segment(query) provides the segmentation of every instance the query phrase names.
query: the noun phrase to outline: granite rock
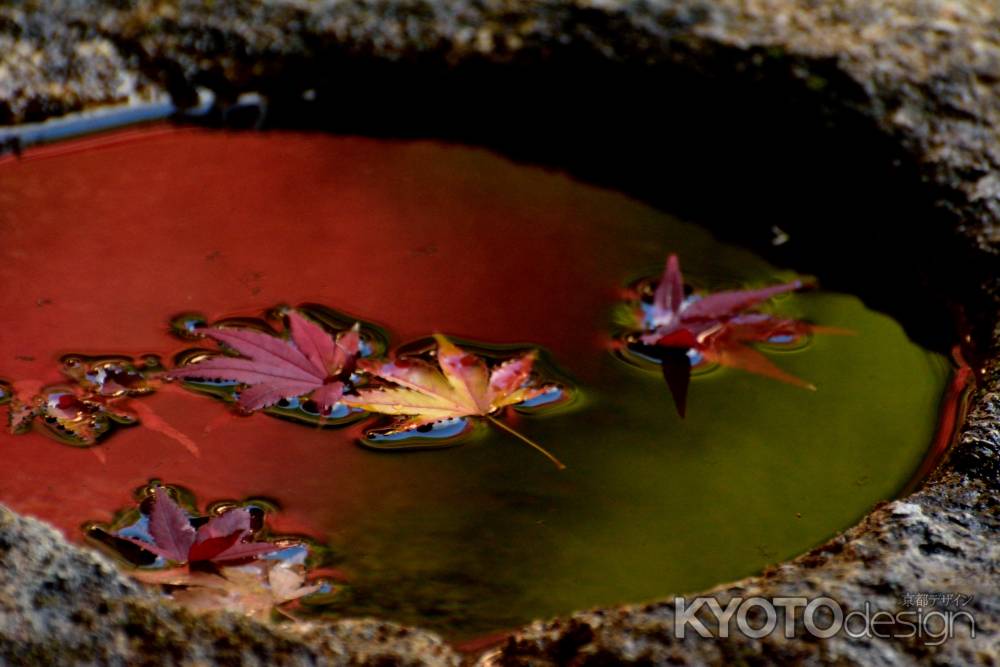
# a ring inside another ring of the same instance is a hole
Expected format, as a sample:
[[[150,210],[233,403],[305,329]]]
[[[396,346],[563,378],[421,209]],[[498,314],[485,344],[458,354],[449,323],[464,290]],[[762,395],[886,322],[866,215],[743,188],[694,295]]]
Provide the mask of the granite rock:
[[[849,610],[898,610],[907,593],[961,593],[977,625],[975,638],[962,633],[938,646],[914,639],[812,638],[797,623],[795,637],[675,638],[673,600],[585,612],[523,628],[487,659],[496,664],[769,664],[998,664],[1000,638],[1000,266],[1000,17],[992,0],[564,0],[357,1],[241,0],[226,3],[189,0],[17,0],[0,5],[0,123],[19,124],[108,103],[126,104],[167,90],[179,106],[194,104],[197,88],[210,88],[223,107],[254,91],[276,108],[314,97],[329,100],[319,113],[336,121],[359,105],[379,123],[398,122],[402,114],[448,115],[438,128],[493,109],[492,121],[523,117],[525,127],[548,112],[542,92],[553,80],[569,82],[555,94],[577,94],[552,124],[617,139],[621,126],[601,127],[600,103],[617,96],[591,87],[617,81],[630,92],[637,81],[648,95],[618,105],[616,122],[640,127],[639,142],[667,133],[669,125],[648,109],[657,93],[669,97],[668,109],[690,107],[722,90],[754,91],[736,99],[738,113],[713,115],[714,128],[747,123],[713,144],[692,145],[688,155],[735,148],[729,143],[755,129],[743,101],[769,98],[768,110],[790,108],[786,121],[814,117],[816,127],[842,127],[854,151],[823,173],[824,179],[879,160],[904,182],[880,214],[882,220],[898,208],[917,221],[892,225],[878,249],[882,254],[926,238],[937,254],[901,258],[903,264],[949,258],[921,287],[966,310],[968,354],[981,370],[961,437],[941,468],[915,493],[877,508],[857,526],[811,552],[754,577],[707,592],[724,604],[735,596],[831,596]],[[197,623],[120,578],[100,557],[69,546],[31,520],[8,516],[0,530],[4,567],[0,569],[0,648],[8,662],[52,655],[95,663],[150,660],[300,663],[424,659],[446,665],[458,659],[432,635],[375,622],[347,622],[299,635],[225,616]],[[841,236],[873,230],[866,220],[854,228],[833,218]],[[555,73],[533,89],[519,86],[540,71]],[[854,260],[866,280],[876,259]],[[883,186],[879,170],[858,178],[877,181],[867,195]],[[693,132],[682,124],[669,140]],[[475,97],[498,90],[484,105]]]
[[[300,628],[261,624],[231,613],[196,616],[165,602],[126,576],[102,555],[70,545],[56,531],[33,519],[20,517],[0,507],[0,662],[6,665],[128,665],[151,664],[194,665],[217,664],[267,665],[458,665],[458,655],[432,634],[375,620],[343,621],[317,627]]]

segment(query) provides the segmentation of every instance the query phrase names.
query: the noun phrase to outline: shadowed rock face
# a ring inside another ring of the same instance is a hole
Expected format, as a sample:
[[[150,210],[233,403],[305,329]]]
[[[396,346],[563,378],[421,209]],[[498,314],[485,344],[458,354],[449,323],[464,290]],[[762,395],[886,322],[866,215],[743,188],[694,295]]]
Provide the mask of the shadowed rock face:
[[[193,103],[197,86],[212,87],[224,106],[251,90],[268,100],[268,123],[304,125],[333,130],[441,136],[490,145],[527,160],[554,163],[658,203],[663,182],[672,183],[669,205],[753,246],[763,244],[768,230],[754,228],[754,220],[774,221],[802,242],[791,255],[770,254],[787,265],[801,261],[832,287],[852,289],[939,345],[956,337],[950,325],[928,330],[928,322],[952,322],[957,311],[969,324],[969,346],[984,368],[960,442],[944,465],[918,493],[876,509],[864,522],[811,553],[759,576],[711,591],[724,606],[732,596],[829,595],[849,609],[895,609],[907,592],[972,593],[977,637],[959,636],[935,648],[913,640],[790,639],[672,639],[672,602],[603,610],[524,628],[501,649],[504,664],[713,663],[790,661],[880,664],[994,664],[1000,660],[1000,333],[1000,134],[1000,20],[991,1],[857,2],[471,2],[10,2],[0,9],[0,124],[29,122],[100,104],[122,103],[168,91],[180,106]],[[135,662],[149,656],[196,660],[293,663],[370,661],[380,653],[446,663],[458,659],[431,636],[380,623],[341,624],[300,636],[224,616],[197,623],[120,578],[100,557],[75,549],[32,521],[8,517],[0,528],[0,653],[9,661]]]

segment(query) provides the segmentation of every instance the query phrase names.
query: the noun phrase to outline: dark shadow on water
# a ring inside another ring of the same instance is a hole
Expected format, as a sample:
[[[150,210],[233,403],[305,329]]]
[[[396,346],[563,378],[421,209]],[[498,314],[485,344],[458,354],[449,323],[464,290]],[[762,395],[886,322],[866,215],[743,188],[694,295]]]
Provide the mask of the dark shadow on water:
[[[851,110],[850,95],[862,93],[849,82],[813,76],[803,82],[795,78],[785,60],[772,65],[764,52],[754,72],[742,72],[724,63],[703,62],[699,70],[691,65],[611,68],[604,63],[509,65],[504,68],[477,63],[456,69],[375,64],[330,69],[326,84],[310,89],[307,101],[293,80],[265,92],[267,116],[262,124],[258,109],[233,107],[224,114],[226,126],[312,129],[386,137],[437,138],[492,148],[519,161],[562,168],[580,179],[621,191],[710,228],[722,238],[752,248],[775,263],[818,276],[825,288],[858,294],[872,307],[897,317],[917,343],[942,352],[956,342],[956,304],[975,291],[979,272],[965,262],[965,246],[910,158],[869,119]],[[204,120],[222,122],[222,113]]]

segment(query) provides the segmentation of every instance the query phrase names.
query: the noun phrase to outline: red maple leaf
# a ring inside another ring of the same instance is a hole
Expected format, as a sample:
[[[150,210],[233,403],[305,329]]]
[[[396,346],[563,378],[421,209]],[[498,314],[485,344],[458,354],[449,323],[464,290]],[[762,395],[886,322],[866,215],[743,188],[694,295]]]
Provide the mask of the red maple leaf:
[[[712,293],[702,296],[685,296],[683,278],[677,256],[672,253],[668,259],[664,273],[655,291],[652,304],[645,312],[643,342],[650,344],[664,344],[661,340],[674,334],[676,338],[666,338],[674,346],[708,334],[722,324],[738,318],[752,307],[776,295],[802,288],[801,280],[754,290],[731,290]]]
[[[215,516],[196,530],[191,524],[190,518],[174,501],[164,488],[158,487],[153,490],[153,506],[149,516],[149,533],[154,541],[150,542],[123,535],[117,535],[169,561],[181,563],[211,562],[216,563],[249,559],[264,554],[277,551],[282,548],[272,543],[247,541],[252,535],[250,512],[245,508],[234,508]]]
[[[686,413],[686,396],[690,378],[691,360],[688,351],[692,349],[708,361],[758,374],[809,389],[816,389],[813,385],[785,372],[749,344],[785,338],[796,338],[813,332],[834,333],[850,333],[836,328],[817,327],[806,322],[778,317],[752,309],[773,296],[802,288],[801,280],[753,290],[731,290],[703,295],[686,296],[678,258],[671,253],[652,300],[638,311],[637,323],[641,330],[636,341],[660,361],[664,376],[681,417]]]
[[[359,351],[359,326],[341,333],[335,339],[319,325],[293,309],[288,314],[290,340],[246,328],[202,329],[205,334],[238,352],[242,357],[219,355],[167,373],[171,378],[217,378],[237,382],[248,387],[239,393],[238,405],[248,411],[269,407],[281,400],[310,394],[325,414],[341,399],[344,389],[342,378],[349,376]]]

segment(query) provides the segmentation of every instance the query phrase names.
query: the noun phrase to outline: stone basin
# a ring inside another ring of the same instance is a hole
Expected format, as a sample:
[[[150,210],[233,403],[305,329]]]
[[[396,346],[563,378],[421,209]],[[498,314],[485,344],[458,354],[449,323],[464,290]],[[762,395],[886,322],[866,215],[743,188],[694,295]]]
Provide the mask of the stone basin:
[[[521,161],[559,166],[589,181],[618,188],[656,206],[666,182],[687,195],[669,207],[705,220],[717,234],[818,274],[826,285],[856,293],[934,345],[961,336],[978,381],[955,445],[934,473],[914,493],[877,507],[860,524],[797,559],[708,592],[724,606],[732,597],[830,596],[849,609],[895,609],[906,594],[943,591],[969,595],[978,633],[933,645],[917,640],[809,636],[799,628],[795,637],[673,638],[674,600],[584,612],[531,625],[460,653],[430,633],[377,621],[349,621],[291,631],[224,615],[201,619],[159,603],[97,554],[71,546],[39,522],[5,512],[0,532],[2,599],[0,656],[12,663],[242,662],[248,664],[454,664],[482,659],[499,664],[713,663],[996,664],[1000,659],[1000,375],[998,314],[1000,223],[1000,20],[989,2],[618,2],[474,3],[394,2],[83,3],[65,0],[40,6],[18,3],[0,9],[0,121],[15,128],[99,106],[129,108],[168,95],[179,108],[197,106],[200,88],[213,91],[217,105],[202,122],[300,127],[386,136],[429,136],[488,146]],[[803,241],[804,255],[784,258],[770,243],[773,225]]]

